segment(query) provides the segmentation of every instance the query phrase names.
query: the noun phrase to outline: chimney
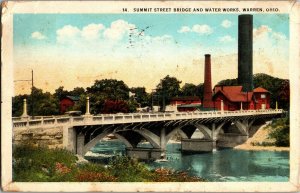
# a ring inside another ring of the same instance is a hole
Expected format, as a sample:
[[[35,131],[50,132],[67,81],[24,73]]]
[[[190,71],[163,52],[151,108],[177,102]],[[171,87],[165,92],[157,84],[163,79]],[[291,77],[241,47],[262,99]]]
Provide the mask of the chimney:
[[[253,89],[253,52],[252,54],[253,46],[253,15],[249,15],[248,14],[244,15],[239,15],[238,18],[238,84],[242,86],[242,91],[245,92],[251,92]]]
[[[212,90],[211,73],[211,58],[210,54],[205,54],[205,66],[204,83],[204,92],[203,107],[206,108],[213,108],[212,94]]]

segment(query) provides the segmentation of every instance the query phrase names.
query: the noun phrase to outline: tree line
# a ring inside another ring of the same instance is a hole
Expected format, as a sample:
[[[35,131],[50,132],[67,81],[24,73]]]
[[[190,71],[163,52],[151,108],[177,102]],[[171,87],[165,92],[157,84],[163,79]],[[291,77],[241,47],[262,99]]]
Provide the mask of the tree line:
[[[191,96],[198,96],[202,101],[203,97],[203,82],[197,85],[190,83],[185,83],[181,88],[180,84],[183,82],[174,77],[168,75],[159,81],[155,89],[149,92],[146,91],[145,87],[128,87],[122,80],[108,79],[96,80],[92,86],[85,88],[81,87],[77,87],[70,91],[66,90],[61,86],[54,91],[53,95],[49,92],[45,92],[41,89],[34,87],[31,94],[27,95],[28,94],[14,96],[12,100],[12,112],[13,116],[21,116],[23,111],[23,99],[26,98],[28,106],[28,112],[31,116],[32,111],[34,116],[39,115],[57,115],[61,113],[60,111],[59,104],[61,99],[67,96],[75,96],[79,97],[79,101],[72,107],[67,110],[77,110],[85,112],[86,101],[86,97],[90,96],[90,111],[92,114],[107,113],[116,113],[121,112],[126,113],[136,111],[136,107],[151,107],[152,105],[161,106],[170,104],[172,97]],[[289,81],[285,79],[280,79],[264,74],[255,74],[253,78],[255,87],[262,87],[271,92],[271,107],[275,107],[275,102],[278,101],[280,108],[289,109]],[[217,85],[237,85],[237,79],[229,79],[220,81]]]

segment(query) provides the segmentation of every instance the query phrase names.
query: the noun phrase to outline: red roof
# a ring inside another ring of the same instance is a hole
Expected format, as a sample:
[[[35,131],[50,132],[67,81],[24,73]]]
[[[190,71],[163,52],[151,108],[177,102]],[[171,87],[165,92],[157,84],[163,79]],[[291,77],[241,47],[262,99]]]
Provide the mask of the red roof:
[[[265,93],[269,92],[269,91],[261,87],[257,87],[259,88],[255,88],[253,91],[253,92],[260,93]]]
[[[242,92],[242,86],[216,86],[215,89],[215,96],[218,93],[222,93],[227,99],[233,102],[246,102],[251,100],[253,93],[254,92]]]

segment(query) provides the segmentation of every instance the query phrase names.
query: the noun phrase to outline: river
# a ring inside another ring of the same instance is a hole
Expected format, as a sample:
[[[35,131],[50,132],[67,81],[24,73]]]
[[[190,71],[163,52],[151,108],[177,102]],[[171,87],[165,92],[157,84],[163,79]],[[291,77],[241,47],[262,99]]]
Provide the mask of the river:
[[[289,181],[289,151],[254,151],[230,149],[218,150],[211,153],[193,154],[182,154],[180,151],[180,143],[167,143],[167,158],[168,162],[150,162],[146,164],[152,169],[160,167],[171,168],[176,170],[185,171],[194,176],[198,176],[207,179],[208,181],[223,182],[245,181],[260,182],[285,182]],[[92,150],[95,156],[100,154],[100,157],[92,159],[98,162],[107,163],[107,158],[112,155],[125,155],[125,146],[120,142],[116,140],[111,140],[109,141],[100,141]],[[146,143],[140,146],[146,146],[150,145]],[[86,157],[87,159],[91,159],[92,157]]]

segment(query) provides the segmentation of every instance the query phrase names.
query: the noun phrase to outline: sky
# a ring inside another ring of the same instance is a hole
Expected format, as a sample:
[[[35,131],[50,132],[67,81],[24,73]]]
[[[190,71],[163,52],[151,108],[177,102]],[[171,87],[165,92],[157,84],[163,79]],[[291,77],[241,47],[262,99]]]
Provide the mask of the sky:
[[[204,54],[211,54],[212,66],[212,81],[214,85],[222,79],[237,78],[238,14],[14,14],[13,38],[14,44],[14,80],[31,79],[31,68],[34,72],[34,86],[53,93],[61,85],[67,90],[71,90],[75,87],[90,87],[96,79],[112,78],[122,80],[130,87],[146,87],[148,92],[155,88],[159,81],[167,75],[173,76],[182,81],[182,85],[189,83],[199,84],[204,82]],[[289,14],[254,14],[253,28],[253,65],[254,73],[264,73],[281,78],[288,78],[289,42]],[[15,82],[15,95],[30,93],[31,82]]]

